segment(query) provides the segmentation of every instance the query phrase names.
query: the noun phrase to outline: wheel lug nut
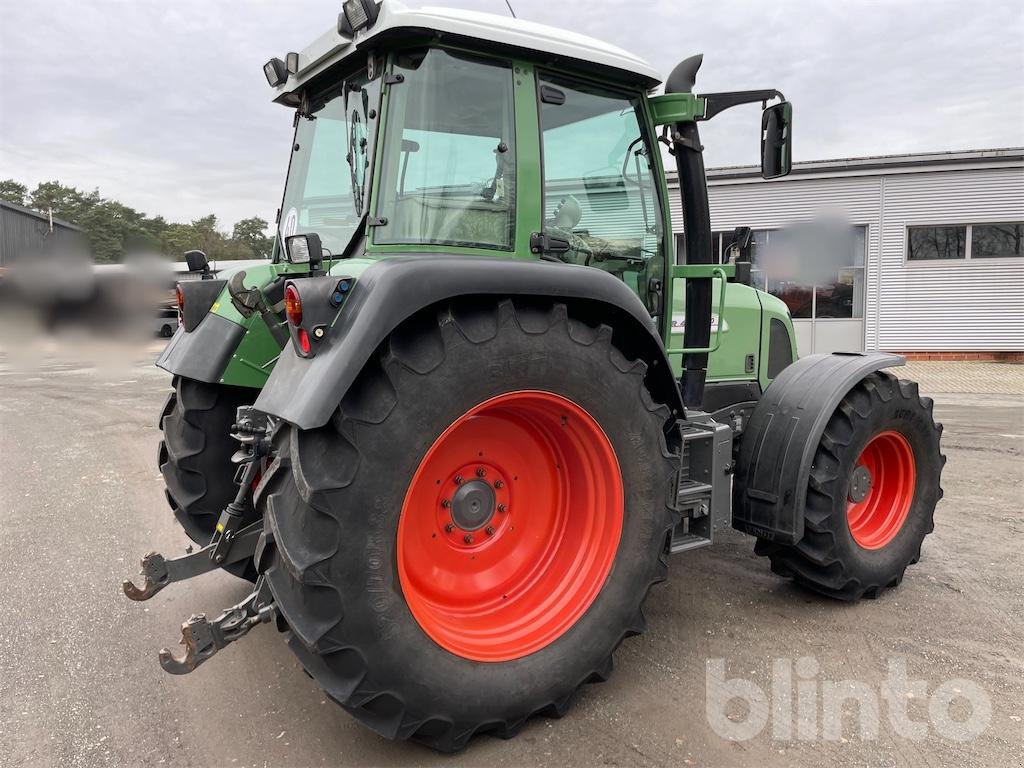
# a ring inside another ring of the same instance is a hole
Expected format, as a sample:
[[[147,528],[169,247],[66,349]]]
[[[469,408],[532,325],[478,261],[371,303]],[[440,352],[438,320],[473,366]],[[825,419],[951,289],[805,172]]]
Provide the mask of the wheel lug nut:
[[[461,485],[464,481],[462,476],[461,475],[457,475],[454,479],[454,483],[457,485]]]
[[[449,508],[451,504],[450,500],[446,498],[442,500],[441,505],[444,508]]]
[[[449,534],[453,532],[455,527],[454,524],[449,522],[445,526],[445,532]]]
[[[500,489],[504,487],[504,482],[499,479],[500,480],[495,480],[493,485],[496,489]]]
[[[463,538],[464,542],[467,544],[472,544],[473,542],[473,536],[469,534],[466,534]]]
[[[499,504],[497,508],[499,512],[503,512],[501,513],[507,512],[507,505],[505,504]]]
[[[488,526],[485,530],[486,534],[489,536],[493,536],[495,532],[493,526]]]
[[[476,476],[480,478],[481,478],[485,477],[486,473],[485,469],[481,467],[480,467],[476,469]]]

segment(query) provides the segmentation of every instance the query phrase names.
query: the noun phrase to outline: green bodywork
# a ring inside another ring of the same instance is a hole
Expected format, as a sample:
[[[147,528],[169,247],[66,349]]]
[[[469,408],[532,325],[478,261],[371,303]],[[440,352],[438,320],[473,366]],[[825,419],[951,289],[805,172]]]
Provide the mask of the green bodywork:
[[[660,150],[647,153],[658,213],[659,275],[663,275],[663,313],[653,313],[676,376],[681,373],[683,300],[685,279],[713,278],[713,321],[708,373],[708,382],[758,382],[762,388],[768,386],[768,327],[773,317],[781,321],[788,331],[792,359],[796,359],[795,339],[788,311],[780,300],[732,280],[735,269],[732,265],[697,265],[675,266],[674,239],[665,173]],[[356,257],[323,263],[328,273],[356,277],[377,261],[401,254],[460,254],[510,259],[536,260],[541,257],[531,251],[531,234],[545,230],[543,188],[537,69],[530,61],[512,60],[515,143],[514,249],[471,247],[448,244],[383,244],[380,229],[371,225]],[[282,351],[259,314],[244,318],[232,304],[226,287],[209,311],[245,328],[245,333],[219,379],[222,384],[262,389]],[[651,97],[635,90],[632,95],[648,147],[656,147],[657,126],[704,115],[704,99],[688,93]],[[308,273],[307,265],[292,265],[283,259],[279,241],[273,262],[246,268],[245,287],[265,287],[281,275]],[[389,83],[380,89],[379,117],[371,129],[382,135],[396,106],[393,89],[409,86]],[[372,168],[381,169],[399,159],[385,156],[385,140],[371,135]],[[640,294],[639,274],[607,261],[599,266],[614,273]],[[381,171],[371,173],[366,210],[372,216],[381,197]],[[396,54],[391,54],[386,72],[394,72]],[[219,277],[230,277],[233,271],[222,271]],[[728,279],[723,293],[722,276]]]
[[[265,384],[281,351],[280,347],[258,312],[246,319],[233,304],[226,287],[210,308],[210,312],[245,328],[245,333],[222,373],[219,380],[222,384],[260,389]],[[292,265],[286,261],[268,262],[264,264],[245,267],[244,288],[258,287],[263,289],[281,275],[301,275],[309,272],[307,265]],[[218,277],[229,280],[240,268],[220,270]]]

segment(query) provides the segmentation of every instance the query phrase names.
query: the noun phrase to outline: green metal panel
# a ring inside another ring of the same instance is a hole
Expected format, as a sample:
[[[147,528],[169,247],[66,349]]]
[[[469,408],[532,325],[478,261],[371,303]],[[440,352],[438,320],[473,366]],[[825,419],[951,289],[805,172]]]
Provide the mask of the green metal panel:
[[[233,386],[260,388],[264,385],[281,350],[260,315],[256,313],[247,319],[241,315],[232,303],[226,287],[211,307],[210,311],[246,328],[246,332],[220,378],[220,382]],[[247,288],[266,286],[280,275],[303,274],[308,273],[308,265],[293,265],[287,262],[272,263],[268,261],[262,265],[245,267],[245,277],[242,284]],[[240,268],[221,270],[219,277],[230,279]],[[325,262],[325,268],[330,268],[331,262]]]
[[[652,97],[648,100],[651,106],[654,125],[662,125],[680,122],[692,122],[704,116],[706,106],[705,99],[692,93],[674,93]]]
[[[756,290],[748,286],[736,283],[726,283],[724,317],[713,316],[712,321],[712,338],[720,325],[720,344],[718,349],[709,355],[708,381],[754,381],[757,377],[761,330],[761,304]],[[683,343],[683,325],[685,310],[685,278],[674,278],[673,301],[671,316],[673,327],[667,346],[671,349],[679,350]],[[678,351],[668,354],[674,375],[681,376],[682,353]],[[713,296],[718,297],[722,282],[716,278],[713,282]],[[753,354],[753,371],[748,371],[747,358]]]
[[[220,383],[236,386],[258,388],[262,388],[268,378],[281,351],[266,325],[258,315],[254,315],[247,323],[246,332],[220,378]]]

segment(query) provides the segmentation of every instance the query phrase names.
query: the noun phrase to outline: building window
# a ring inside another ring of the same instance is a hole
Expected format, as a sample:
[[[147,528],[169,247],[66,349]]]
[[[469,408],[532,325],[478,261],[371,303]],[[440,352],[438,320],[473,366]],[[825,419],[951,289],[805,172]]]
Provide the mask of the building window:
[[[929,226],[925,227],[908,227],[907,259],[912,261],[927,260],[966,259],[967,226]]]
[[[753,234],[752,261],[752,280],[754,287],[772,294],[785,302],[793,319],[860,319],[864,317],[866,226],[853,226],[849,242],[849,253],[843,254],[834,270],[818,275],[812,280],[801,279],[799,267],[787,268],[785,257],[785,240],[775,243],[775,274],[768,276],[764,270],[764,256],[774,238],[785,237],[783,231],[755,230]]]
[[[1024,222],[976,225],[971,225],[970,250],[970,259],[985,258],[1018,257],[1024,255]]]
[[[907,228],[907,261],[927,261],[957,259],[965,260],[1024,256],[1024,223],[1020,222],[939,226],[912,226]]]

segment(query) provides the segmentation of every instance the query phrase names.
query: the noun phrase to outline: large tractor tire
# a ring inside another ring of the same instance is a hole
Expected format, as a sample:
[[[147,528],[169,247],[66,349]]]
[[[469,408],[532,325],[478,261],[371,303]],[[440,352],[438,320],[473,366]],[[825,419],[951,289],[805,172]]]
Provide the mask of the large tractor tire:
[[[253,403],[258,392],[250,389],[209,384],[176,376],[159,422],[163,438],[158,447],[158,465],[166,483],[165,495],[176,519],[191,540],[203,547],[210,542],[221,512],[236,495],[237,489],[234,478],[237,467],[230,459],[240,446],[230,435],[230,429],[235,420],[237,407]],[[225,566],[225,570],[243,578],[255,581],[256,573],[251,559]]]
[[[942,493],[939,476],[946,461],[940,450],[941,426],[934,421],[932,399],[920,397],[917,384],[881,371],[867,376],[844,397],[829,421],[814,458],[806,500],[804,537],[795,545],[782,545],[759,539],[754,551],[770,558],[772,570],[824,595],[847,601],[876,597],[885,589],[899,585],[908,566],[919,561],[924,537],[933,531],[933,513]]]
[[[289,643],[311,676],[345,709],[386,738],[415,740],[442,751],[458,751],[477,732],[511,738],[532,714],[563,715],[581,684],[607,679],[618,644],[645,628],[641,606],[651,585],[666,578],[666,540],[677,517],[670,506],[678,460],[669,441],[670,409],[654,403],[644,384],[646,364],[627,360],[613,344],[609,326],[591,327],[568,316],[565,305],[542,307],[502,304],[455,308],[418,315],[390,337],[366,368],[325,427],[308,432],[285,426],[276,438],[279,454],[257,494],[257,507],[265,513],[265,539],[257,557],[290,632]]]

